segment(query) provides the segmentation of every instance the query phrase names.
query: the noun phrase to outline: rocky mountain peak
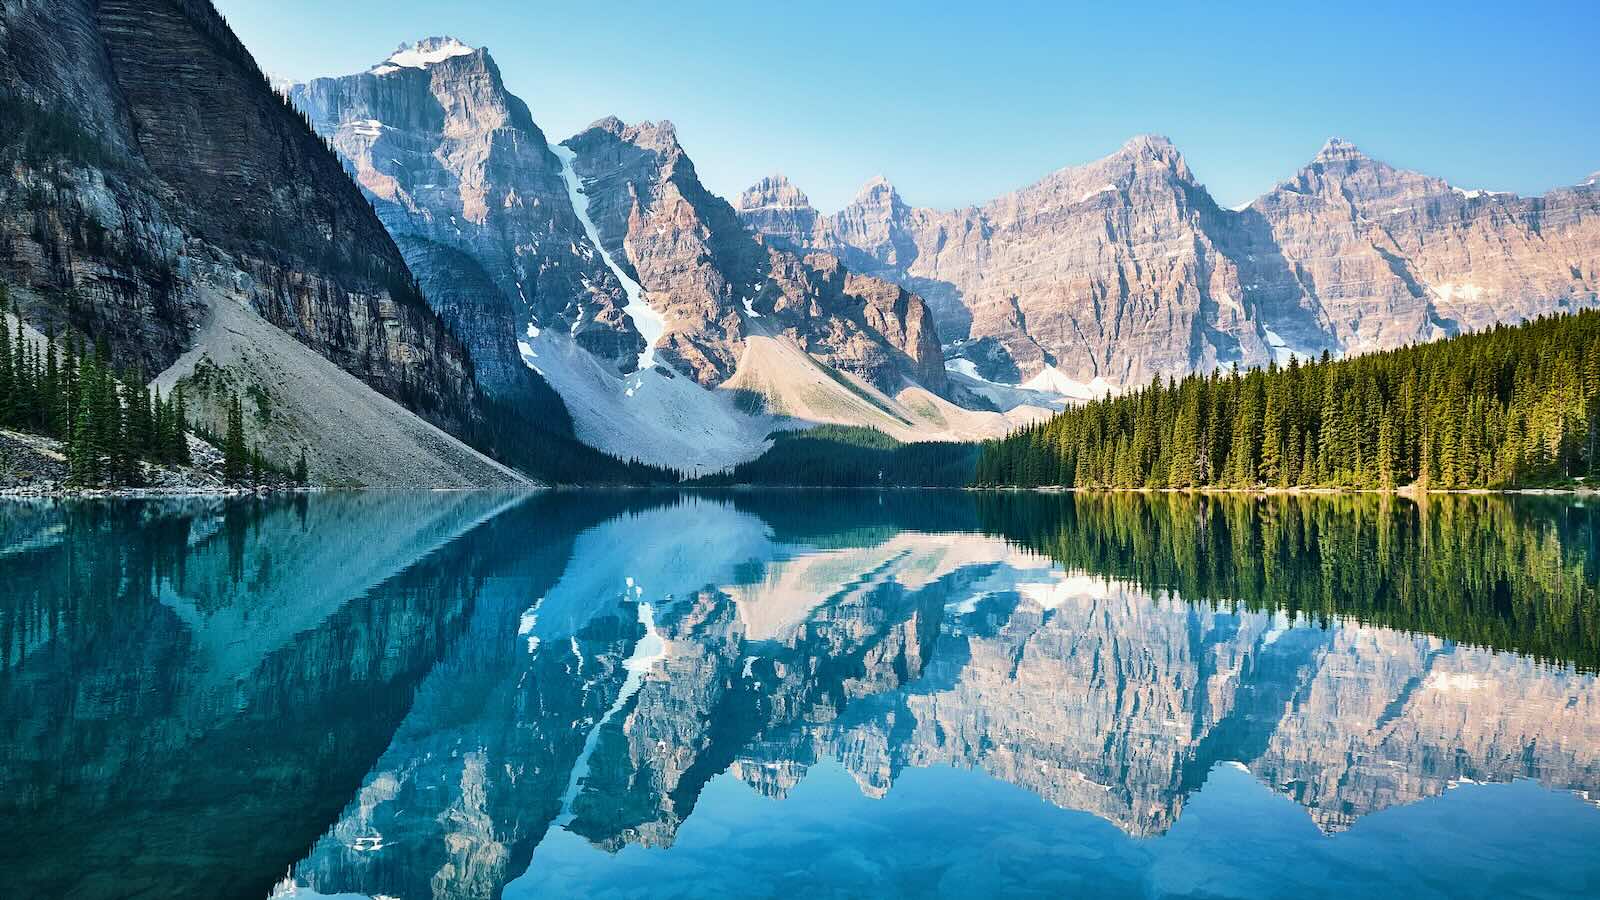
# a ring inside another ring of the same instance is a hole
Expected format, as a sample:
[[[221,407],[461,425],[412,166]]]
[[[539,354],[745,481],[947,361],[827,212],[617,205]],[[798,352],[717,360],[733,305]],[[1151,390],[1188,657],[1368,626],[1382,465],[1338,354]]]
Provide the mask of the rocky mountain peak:
[[[1182,157],[1171,139],[1163,135],[1148,133],[1134,136],[1123,145],[1119,152],[1125,155],[1136,155],[1154,159],[1165,160]]]
[[[856,194],[853,202],[857,204],[880,206],[892,204],[900,202],[900,197],[894,185],[885,177],[881,175],[875,175],[863,184]]]
[[[780,172],[761,179],[741,194],[737,207],[742,212],[769,208],[786,209],[807,208],[811,206],[808,196],[792,183]]]
[[[588,130],[598,130],[608,134],[623,142],[660,153],[681,152],[682,148],[679,143],[674,123],[664,119],[658,122],[646,120],[630,125],[613,115],[598,120],[590,125]]]
[[[1314,162],[1348,161],[1353,160],[1370,161],[1370,157],[1366,156],[1355,144],[1338,137],[1330,137],[1314,157]]]

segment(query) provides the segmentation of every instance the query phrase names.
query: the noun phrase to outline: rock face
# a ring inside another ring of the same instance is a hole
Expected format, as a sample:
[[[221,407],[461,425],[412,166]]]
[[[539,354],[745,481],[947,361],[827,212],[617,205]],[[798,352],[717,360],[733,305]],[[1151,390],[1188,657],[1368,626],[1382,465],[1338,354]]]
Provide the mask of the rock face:
[[[0,144],[8,176],[0,181],[0,276],[13,285],[31,324],[69,326],[109,342],[117,362],[159,372],[188,350],[215,297],[240,304],[376,390],[459,435],[482,418],[472,365],[464,348],[423,300],[398,249],[333,155],[269,87],[250,56],[206,0],[162,0],[155,2],[67,0],[49,5],[10,2],[0,5],[0,90],[7,109],[8,135]]]
[[[1331,141],[1303,171],[1242,211],[1220,209],[1167,139],[1143,135],[1101,161],[1056,172],[1035,184],[972,209],[942,211],[910,207],[883,178],[869,182],[845,210],[823,217],[781,175],[766,179],[741,196],[740,218],[781,245],[817,248],[836,254],[852,269],[891,279],[927,298],[945,341],[957,343],[982,377],[1005,382],[1025,381],[1051,367],[1080,384],[1099,378],[1120,386],[1233,364],[1257,366],[1299,355],[1369,351],[1600,302],[1600,190],[1594,181],[1534,199],[1467,190],[1370,159],[1345,142]]]
[[[385,62],[365,73],[292,86],[287,94],[340,153],[428,291],[429,298],[468,341],[486,391],[517,400],[538,377],[522,361],[515,342],[527,322],[569,333],[580,346],[617,368],[629,368],[643,346],[638,331],[622,311],[626,301],[622,287],[593,250],[570,204],[560,163],[523,102],[508,92],[490,54],[448,38],[431,38],[400,49]]]
[[[704,385],[717,385],[734,375],[748,335],[786,336],[824,363],[859,376],[891,394],[908,378],[937,393],[945,389],[942,353],[931,316],[921,299],[894,284],[848,272],[835,257],[818,253],[793,253],[755,239],[743,228],[732,206],[704,189],[670,122],[629,125],[608,117],[565,143],[575,154],[574,167],[583,182],[590,217],[607,252],[644,288],[648,304],[663,317],[665,330],[658,347],[661,359]]]
[[[568,189],[562,161],[535,123],[526,104],[507,91],[490,55],[450,38],[431,38],[403,48],[370,72],[293,86],[288,94],[346,161],[425,285],[440,272],[433,303],[460,310],[446,317],[459,322],[491,386],[518,376],[515,342],[529,325],[562,333],[621,375],[635,370],[645,346],[644,330],[656,330],[658,360],[710,387],[733,376],[748,333],[793,335],[815,357],[892,390],[908,377],[938,392],[945,386],[939,342],[921,301],[895,285],[850,275],[834,259],[783,254],[752,238],[728,204],[703,188],[670,123],[628,126],[609,118],[567,142],[583,193]],[[623,278],[640,284],[642,308],[631,308]],[[498,290],[485,297],[485,280]]]

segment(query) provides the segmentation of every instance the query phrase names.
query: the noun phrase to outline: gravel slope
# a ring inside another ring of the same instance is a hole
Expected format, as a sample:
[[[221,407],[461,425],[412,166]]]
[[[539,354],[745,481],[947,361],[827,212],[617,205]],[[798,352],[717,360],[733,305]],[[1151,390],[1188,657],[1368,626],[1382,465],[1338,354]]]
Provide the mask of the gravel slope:
[[[218,432],[225,421],[224,403],[231,392],[239,392],[244,403],[247,438],[289,465],[304,446],[313,482],[327,485],[390,488],[471,488],[533,485],[533,481],[481,454],[372,389],[238,303],[207,290],[209,316],[189,351],[155,380],[165,395],[181,379],[185,379],[191,419]]]

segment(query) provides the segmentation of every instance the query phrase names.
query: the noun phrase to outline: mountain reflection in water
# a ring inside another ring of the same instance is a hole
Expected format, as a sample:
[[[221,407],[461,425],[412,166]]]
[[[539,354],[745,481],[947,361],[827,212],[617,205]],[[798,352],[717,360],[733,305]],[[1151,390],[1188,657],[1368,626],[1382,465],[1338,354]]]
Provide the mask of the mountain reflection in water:
[[[15,504],[0,507],[0,870],[19,896],[314,896],[777,895],[1340,895],[1399,891],[1582,897],[1600,890],[1600,682],[1600,514],[1576,501],[1536,498],[1237,498],[777,492],[714,494],[340,494],[284,500]]]

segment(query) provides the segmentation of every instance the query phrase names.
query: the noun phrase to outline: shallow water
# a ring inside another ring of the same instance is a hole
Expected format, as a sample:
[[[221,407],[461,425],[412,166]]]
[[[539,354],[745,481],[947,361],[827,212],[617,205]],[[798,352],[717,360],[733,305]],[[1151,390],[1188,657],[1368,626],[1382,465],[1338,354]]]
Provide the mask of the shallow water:
[[[1600,893],[1600,512],[1557,498],[1234,498],[793,492],[676,495],[621,492],[543,495],[370,493],[288,499],[6,504],[0,507],[0,881],[21,897],[696,897],[700,896],[1583,897]]]

